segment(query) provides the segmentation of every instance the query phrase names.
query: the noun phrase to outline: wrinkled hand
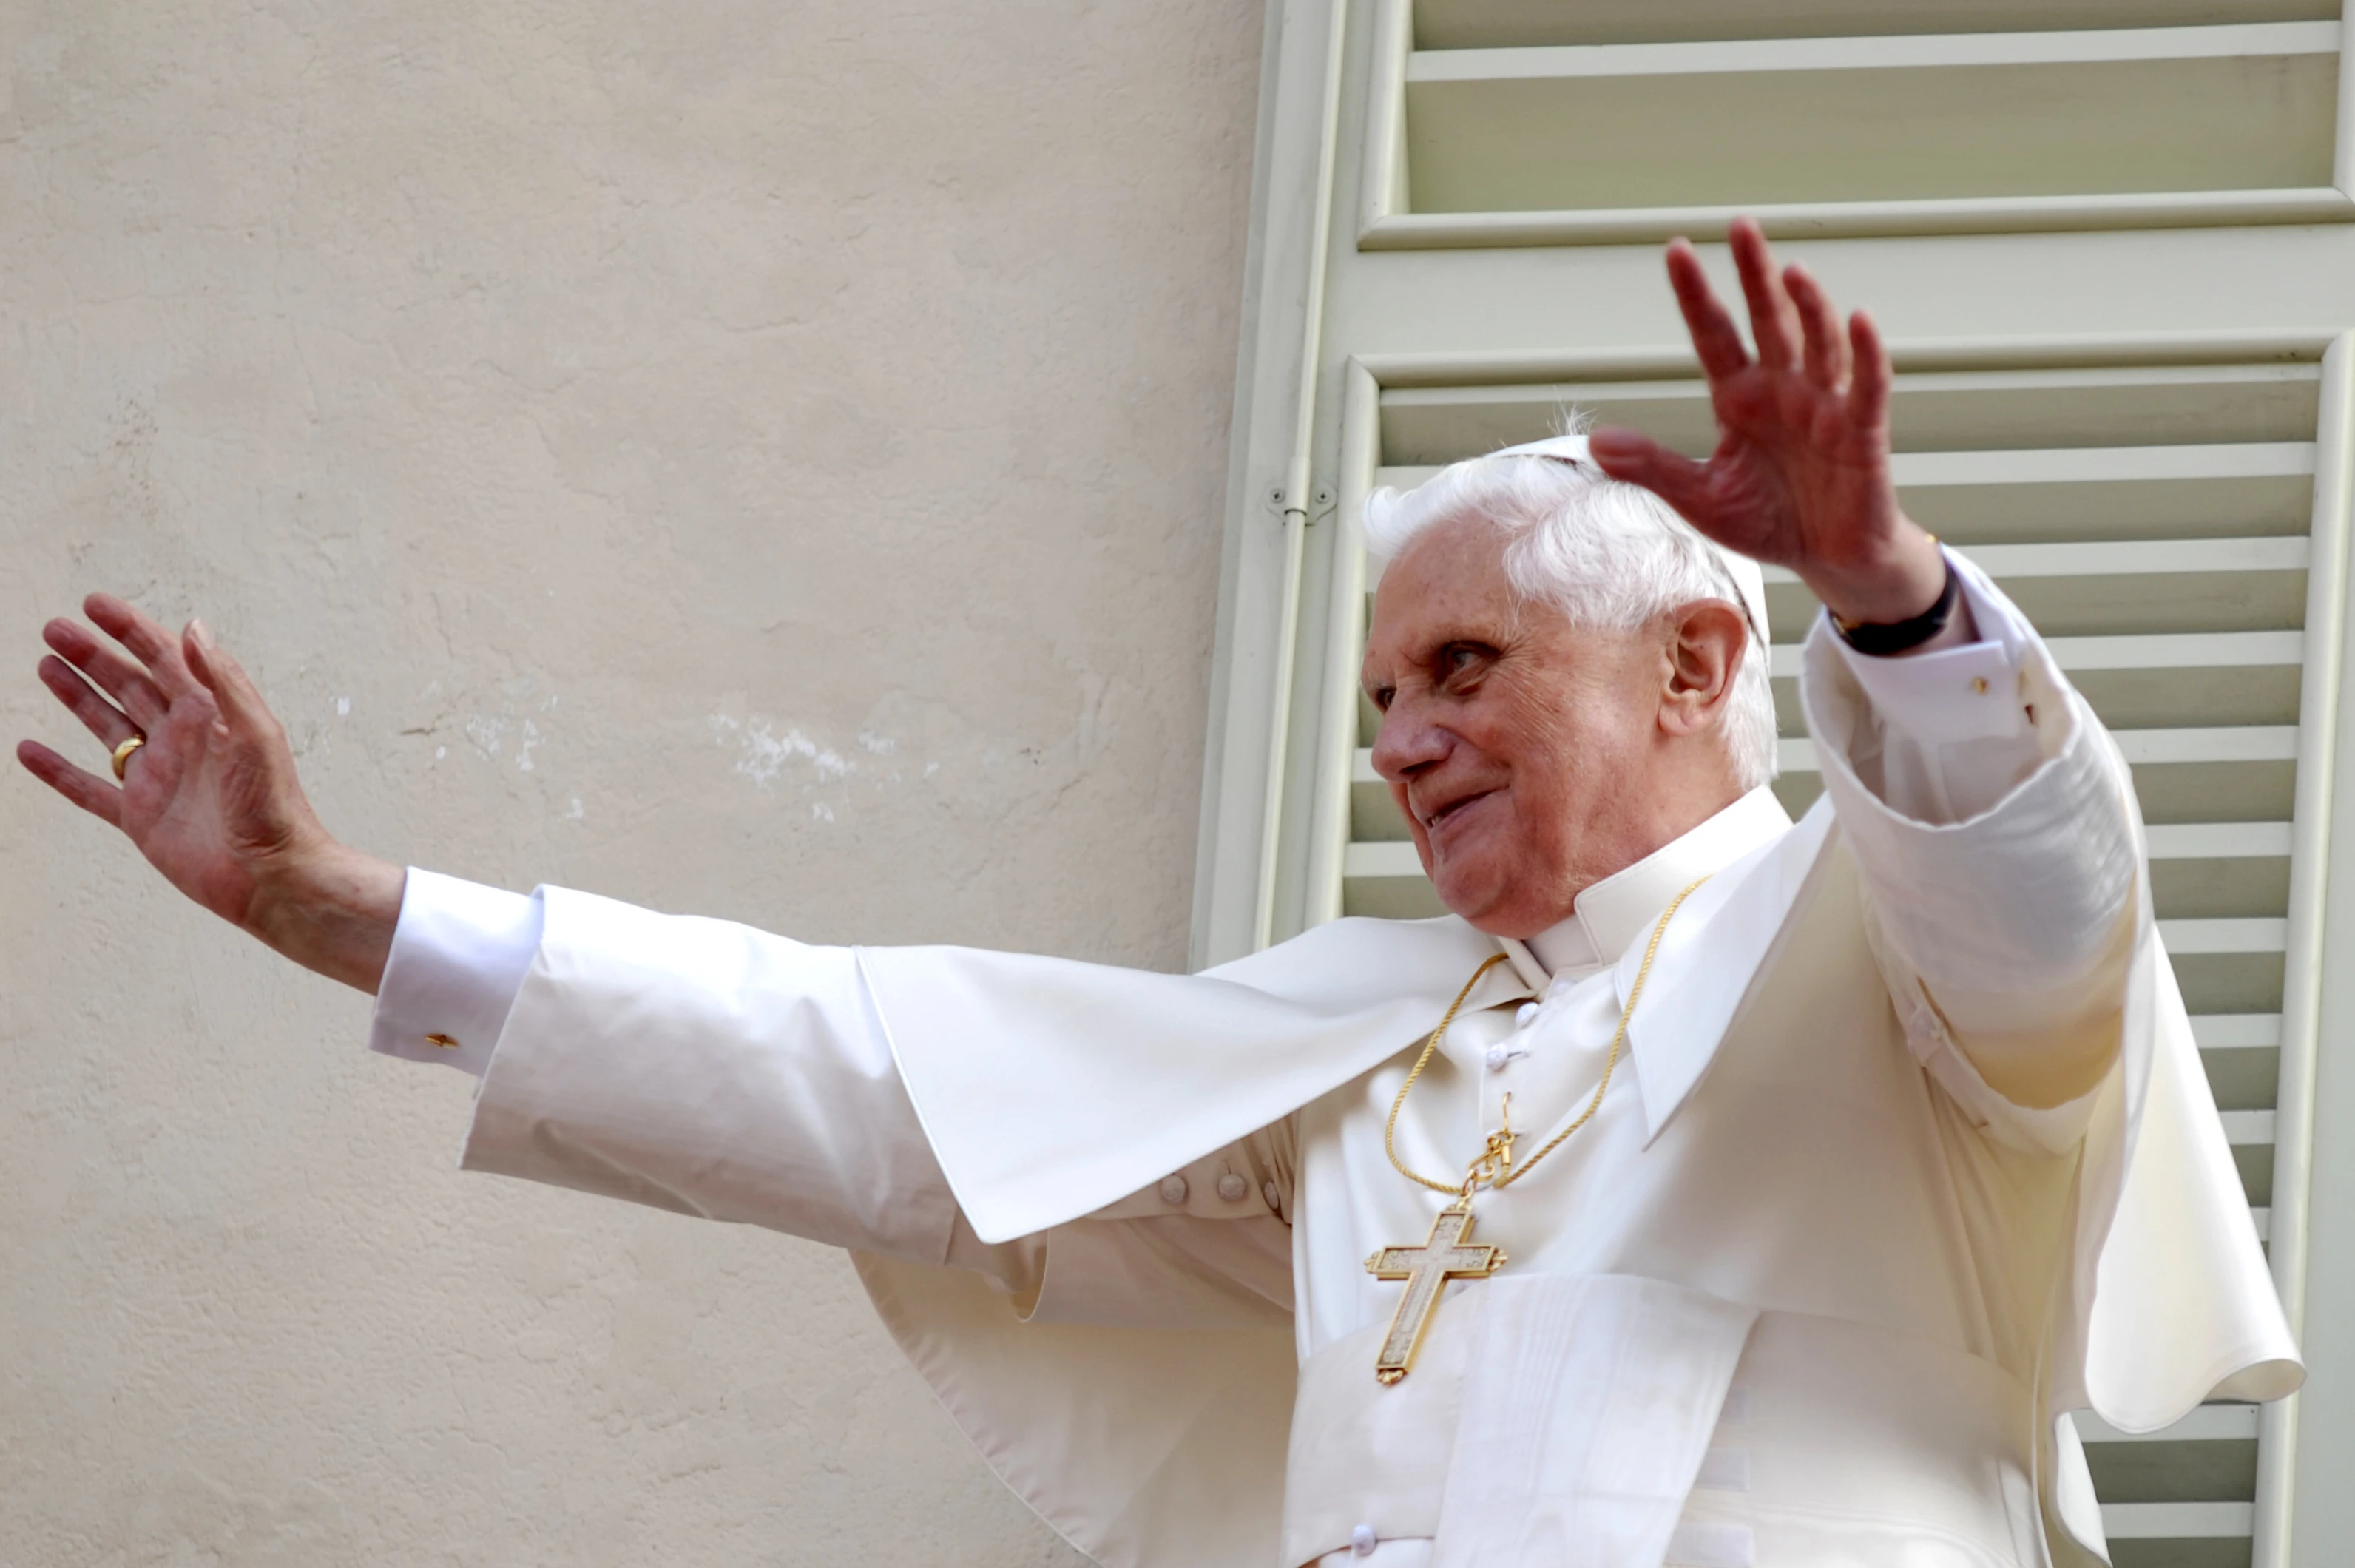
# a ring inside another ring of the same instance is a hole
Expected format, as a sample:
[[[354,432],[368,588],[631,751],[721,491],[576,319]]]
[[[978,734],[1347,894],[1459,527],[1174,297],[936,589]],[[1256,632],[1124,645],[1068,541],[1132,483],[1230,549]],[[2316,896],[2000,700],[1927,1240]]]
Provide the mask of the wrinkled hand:
[[[134,733],[146,741],[128,757],[121,787],[33,741],[21,741],[16,755],[27,769],[78,806],[119,828],[171,884],[201,905],[320,972],[371,990],[380,974],[404,873],[338,845],[321,826],[302,790],[285,732],[246,673],[195,620],[178,638],[122,599],[94,593],[84,611],[112,644],[69,619],[51,620],[42,634],[52,653],[38,665],[39,679],[109,751]]]
[[[1596,430],[1591,447],[1597,464],[1613,476],[1653,490],[1708,537],[1744,555],[1792,569],[1838,617],[1850,622],[1893,623],[1922,613],[1938,601],[1945,572],[1934,540],[1902,513],[1891,477],[1888,420],[1891,366],[1877,330],[1861,310],[1842,324],[1821,287],[1798,265],[1777,271],[1761,229],[1743,218],[1732,225],[1729,241],[1749,306],[1755,357],[1746,349],[1732,316],[1711,291],[1693,247],[1678,239],[1667,251],[1668,272],[1710,387],[1721,440],[1707,463],[1696,463],[1630,430]]]

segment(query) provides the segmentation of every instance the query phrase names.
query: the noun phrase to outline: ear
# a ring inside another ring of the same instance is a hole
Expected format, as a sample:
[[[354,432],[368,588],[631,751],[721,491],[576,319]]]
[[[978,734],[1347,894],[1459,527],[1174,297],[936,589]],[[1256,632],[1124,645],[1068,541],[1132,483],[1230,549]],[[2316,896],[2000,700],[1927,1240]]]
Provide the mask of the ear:
[[[1697,733],[1719,723],[1739,670],[1749,635],[1746,619],[1735,606],[1723,600],[1703,600],[1689,603],[1674,612],[1668,621],[1666,667],[1658,720],[1663,731],[1672,736]]]

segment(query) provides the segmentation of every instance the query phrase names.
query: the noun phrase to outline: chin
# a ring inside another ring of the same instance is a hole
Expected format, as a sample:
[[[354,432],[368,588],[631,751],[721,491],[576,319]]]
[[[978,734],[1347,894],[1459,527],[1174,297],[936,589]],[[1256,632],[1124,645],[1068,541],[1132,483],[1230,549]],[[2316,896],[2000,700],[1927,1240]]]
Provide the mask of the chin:
[[[1547,918],[1537,880],[1527,875],[1528,858],[1506,857],[1458,857],[1432,871],[1432,881],[1444,908],[1490,935],[1524,939],[1546,929],[1558,917]]]
[[[1488,872],[1487,868],[1458,865],[1443,868],[1433,874],[1433,886],[1444,908],[1486,931],[1485,921],[1502,912],[1510,897],[1504,880]]]

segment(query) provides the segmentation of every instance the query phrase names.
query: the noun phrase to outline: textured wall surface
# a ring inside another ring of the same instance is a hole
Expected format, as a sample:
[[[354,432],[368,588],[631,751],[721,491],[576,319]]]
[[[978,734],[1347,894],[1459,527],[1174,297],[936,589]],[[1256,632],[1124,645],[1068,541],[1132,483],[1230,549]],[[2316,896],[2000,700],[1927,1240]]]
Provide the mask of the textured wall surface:
[[[20,0],[0,9],[0,606],[5,728],[94,758],[95,747],[31,680],[39,622],[105,586],[176,622],[199,610],[280,705],[328,825],[378,853],[521,889],[549,880],[829,940],[964,940],[1175,969],[1185,949],[1262,22],[1250,0],[977,6],[893,0],[677,5]],[[1041,1564],[1078,1561],[995,1484],[872,1322],[844,1260],[805,1243],[455,1172],[472,1080],[366,1053],[367,999],[288,968],[173,897],[112,835],[10,766],[0,784],[0,1563]]]

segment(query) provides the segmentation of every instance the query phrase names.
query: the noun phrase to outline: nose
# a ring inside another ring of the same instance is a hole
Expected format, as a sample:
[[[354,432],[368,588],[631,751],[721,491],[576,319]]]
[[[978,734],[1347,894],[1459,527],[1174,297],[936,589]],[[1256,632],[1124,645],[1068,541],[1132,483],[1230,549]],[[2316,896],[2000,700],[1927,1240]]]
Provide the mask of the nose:
[[[1402,695],[1383,714],[1371,752],[1371,763],[1378,774],[1391,784],[1401,784],[1446,757],[1453,740],[1445,730],[1433,721],[1423,707]]]

